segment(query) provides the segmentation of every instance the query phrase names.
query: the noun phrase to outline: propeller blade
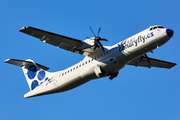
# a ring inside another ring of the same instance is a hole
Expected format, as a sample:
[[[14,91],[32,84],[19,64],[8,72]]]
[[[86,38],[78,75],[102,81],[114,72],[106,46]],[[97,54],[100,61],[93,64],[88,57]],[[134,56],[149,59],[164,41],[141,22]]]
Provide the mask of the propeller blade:
[[[155,52],[151,51],[149,52],[153,53]]]
[[[142,55],[139,62],[141,62],[144,56]]]
[[[105,51],[103,46],[98,40],[98,42],[102,49],[105,54]]]
[[[95,37],[96,37],[96,36],[91,27],[90,25],[90,28]]]
[[[101,26],[98,31],[98,33],[97,37],[99,37],[99,32],[100,34]]]
[[[106,39],[103,38],[99,40],[110,42]]]
[[[147,59],[150,64],[149,56],[148,58],[147,54],[144,54],[146,59]]]
[[[93,50],[97,50],[96,49],[98,46],[96,43],[95,46]]]
[[[151,66],[151,65],[149,57],[148,58],[147,54],[144,54],[146,59],[148,60],[149,64],[149,66],[147,66],[150,70]]]

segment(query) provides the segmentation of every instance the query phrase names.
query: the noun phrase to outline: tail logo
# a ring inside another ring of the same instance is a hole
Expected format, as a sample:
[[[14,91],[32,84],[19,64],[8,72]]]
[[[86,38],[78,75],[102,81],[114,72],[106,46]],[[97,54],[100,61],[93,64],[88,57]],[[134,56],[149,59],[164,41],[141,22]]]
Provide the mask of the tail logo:
[[[34,65],[30,65],[28,69],[28,70],[27,74],[29,79],[32,80],[31,86],[31,90],[35,89],[36,87],[43,83],[43,79],[45,78],[46,74],[47,73],[43,70],[38,70],[38,68]],[[48,79],[47,77],[46,79]]]
[[[27,71],[29,79],[34,79],[34,78],[36,75],[37,71],[37,67],[34,65],[30,65],[28,69],[28,73]]]

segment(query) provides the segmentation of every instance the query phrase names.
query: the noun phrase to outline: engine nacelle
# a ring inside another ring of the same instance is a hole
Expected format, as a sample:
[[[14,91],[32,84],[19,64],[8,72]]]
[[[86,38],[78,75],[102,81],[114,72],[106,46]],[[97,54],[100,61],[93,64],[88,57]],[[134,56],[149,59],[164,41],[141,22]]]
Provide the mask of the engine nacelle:
[[[101,60],[98,64],[102,67],[100,68],[107,73],[112,73],[116,71],[118,68],[119,70],[119,64],[117,59],[113,57],[105,59]],[[115,69],[112,69],[113,68]]]
[[[77,49],[81,50],[85,50],[85,49],[93,47],[95,44],[95,43],[94,39],[87,39],[82,42],[82,43]]]

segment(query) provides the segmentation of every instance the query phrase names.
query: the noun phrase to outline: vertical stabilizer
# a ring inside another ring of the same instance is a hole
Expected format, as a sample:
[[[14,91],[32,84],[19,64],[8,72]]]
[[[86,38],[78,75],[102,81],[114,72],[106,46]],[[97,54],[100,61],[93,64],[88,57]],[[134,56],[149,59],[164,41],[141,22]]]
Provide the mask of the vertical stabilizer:
[[[22,69],[26,79],[29,86],[30,90],[32,90],[41,84],[41,79],[42,81],[45,77],[46,72],[38,67],[34,61],[30,59],[27,59],[29,60],[25,60],[31,63],[23,66],[22,65]]]
[[[50,73],[45,70],[48,70],[49,68],[34,62],[33,60],[29,59],[28,59],[24,61],[24,60],[8,59],[4,62],[7,63],[8,63],[18,66],[20,66],[22,69],[26,79],[29,87],[31,91],[32,90],[34,89],[38,86],[39,86],[47,80],[49,80],[54,74],[55,73]]]

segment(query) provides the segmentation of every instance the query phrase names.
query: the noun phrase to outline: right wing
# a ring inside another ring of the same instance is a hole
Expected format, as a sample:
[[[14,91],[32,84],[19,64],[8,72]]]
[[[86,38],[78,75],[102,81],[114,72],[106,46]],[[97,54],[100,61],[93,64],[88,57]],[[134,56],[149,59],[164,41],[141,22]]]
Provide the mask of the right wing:
[[[80,40],[68,37],[61,35],[60,35],[46,31],[35,28],[28,26],[21,28],[19,31],[32,36],[37,38],[44,42],[48,43],[55,46],[63,49],[68,51],[77,53],[81,54],[85,53],[81,50],[77,49],[80,45],[82,45],[83,42]]]
[[[173,63],[169,62],[156,59],[152,58],[147,57],[149,58],[148,59],[144,57],[143,58],[139,57],[129,62],[128,65],[133,65],[137,67],[138,66],[151,68],[152,67],[164,68],[169,69],[175,66],[176,64],[177,63]]]

